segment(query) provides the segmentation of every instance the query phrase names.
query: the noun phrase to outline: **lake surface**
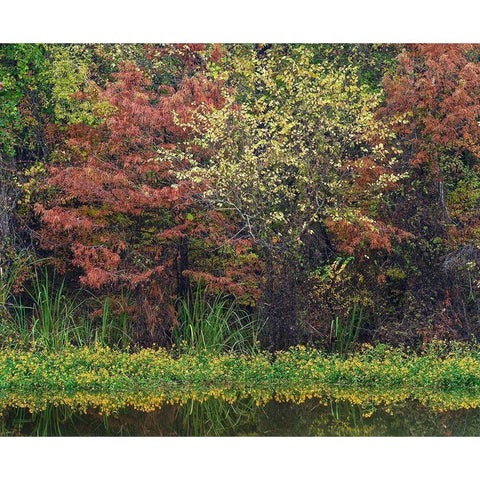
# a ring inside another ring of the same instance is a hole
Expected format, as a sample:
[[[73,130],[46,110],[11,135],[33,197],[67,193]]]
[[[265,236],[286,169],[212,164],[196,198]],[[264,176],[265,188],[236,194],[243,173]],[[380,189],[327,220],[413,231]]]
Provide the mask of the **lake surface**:
[[[252,397],[248,396],[234,400],[220,398],[184,399],[179,403],[172,402],[147,408],[129,406],[105,410],[101,407],[90,405],[78,407],[64,404],[48,404],[36,410],[29,406],[4,408],[0,421],[0,435],[7,436],[480,436],[480,408],[458,408],[454,410],[436,409],[413,400],[408,400],[395,405],[371,402],[365,402],[359,405],[345,400],[311,398],[289,401],[270,399],[260,403]]]

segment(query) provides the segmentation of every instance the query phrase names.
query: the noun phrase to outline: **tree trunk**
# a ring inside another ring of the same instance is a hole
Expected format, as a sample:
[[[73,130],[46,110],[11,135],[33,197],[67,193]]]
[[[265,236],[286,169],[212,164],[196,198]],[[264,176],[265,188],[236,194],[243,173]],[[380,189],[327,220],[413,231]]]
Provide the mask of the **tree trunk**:
[[[298,343],[298,321],[296,269],[294,264],[285,257],[281,258],[276,258],[269,252],[266,263],[267,269],[266,287],[263,298],[263,303],[264,315],[268,319],[269,347],[272,351],[279,350],[283,350]]]

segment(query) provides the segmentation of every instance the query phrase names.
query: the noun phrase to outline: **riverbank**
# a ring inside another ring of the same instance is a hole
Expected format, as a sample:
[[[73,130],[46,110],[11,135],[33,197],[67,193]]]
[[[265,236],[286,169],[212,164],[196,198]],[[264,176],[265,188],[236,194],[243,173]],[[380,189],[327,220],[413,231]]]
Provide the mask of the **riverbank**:
[[[0,407],[23,406],[38,410],[49,404],[64,404],[81,409],[93,404],[105,410],[132,406],[144,409],[152,409],[167,403],[180,403],[193,399],[203,400],[213,397],[234,401],[241,397],[252,397],[258,404],[273,399],[300,403],[310,398],[336,398],[359,404],[372,403],[396,404],[408,398],[439,409],[475,408],[480,406],[480,349],[466,345],[434,343],[422,355],[398,348],[364,346],[360,351],[343,358],[303,347],[297,347],[274,355],[265,352],[250,356],[230,354],[217,355],[203,352],[178,355],[163,349],[143,349],[133,353],[105,348],[68,348],[61,352],[24,351],[8,348],[0,351]]]

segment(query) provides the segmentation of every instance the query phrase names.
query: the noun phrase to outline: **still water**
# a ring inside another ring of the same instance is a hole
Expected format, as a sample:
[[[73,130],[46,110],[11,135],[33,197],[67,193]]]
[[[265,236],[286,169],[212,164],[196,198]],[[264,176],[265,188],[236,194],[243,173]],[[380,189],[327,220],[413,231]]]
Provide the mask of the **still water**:
[[[0,435],[7,436],[480,436],[480,408],[460,408],[453,410],[437,410],[413,400],[396,405],[375,404],[361,405],[342,400],[310,398],[300,402],[270,399],[260,404],[252,398],[246,397],[231,401],[212,397],[203,400],[189,399],[150,408],[146,411],[131,406],[123,407],[107,412],[98,407],[90,405],[78,409],[71,405],[58,405],[48,404],[36,411],[28,407],[11,407],[4,409],[0,421]]]

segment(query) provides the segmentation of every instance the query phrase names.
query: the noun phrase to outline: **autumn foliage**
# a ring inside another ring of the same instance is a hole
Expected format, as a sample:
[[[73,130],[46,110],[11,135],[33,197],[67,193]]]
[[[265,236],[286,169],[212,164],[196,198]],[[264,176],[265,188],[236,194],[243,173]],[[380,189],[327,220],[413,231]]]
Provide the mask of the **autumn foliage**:
[[[2,183],[5,196],[16,195],[0,225],[18,236],[2,244],[2,253],[24,245],[67,279],[70,291],[90,291],[100,298],[128,296],[136,342],[170,344],[171,332],[178,319],[177,300],[189,298],[198,287],[223,296],[252,315],[265,319],[264,345],[276,350],[302,341],[326,345],[332,342],[332,325],[350,318],[351,312],[363,311],[359,340],[419,343],[435,336],[464,339],[480,334],[478,322],[480,307],[480,48],[476,45],[224,45],[178,44],[174,45],[49,45],[34,47],[0,47],[0,108],[6,118],[0,129],[1,167],[10,174]]]
[[[63,271],[73,267],[78,268],[80,284],[95,290],[117,291],[123,287],[136,293],[140,311],[146,325],[152,333],[155,326],[167,325],[173,321],[172,296],[178,293],[178,278],[184,274],[179,269],[182,241],[199,226],[192,223],[192,196],[195,192],[188,184],[177,179],[176,172],[186,167],[157,157],[160,148],[170,148],[187,137],[189,132],[177,127],[173,119],[174,112],[182,119],[188,119],[189,112],[200,106],[206,109],[221,103],[218,87],[199,76],[185,76],[177,86],[161,85],[153,89],[151,80],[134,64],[125,64],[104,89],[96,88],[90,99],[98,116],[98,125],[78,124],[69,125],[66,141],[57,149],[58,159],[48,169],[46,202],[35,204],[35,210],[42,220],[43,226],[39,233],[41,248],[55,251],[55,260]]]

